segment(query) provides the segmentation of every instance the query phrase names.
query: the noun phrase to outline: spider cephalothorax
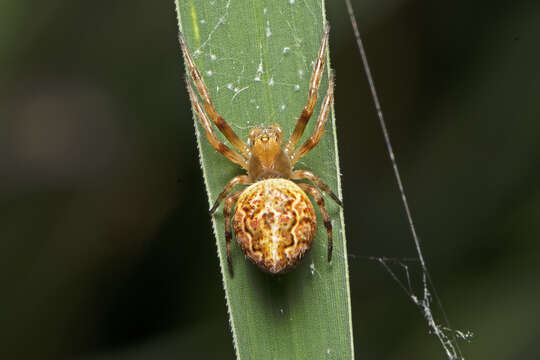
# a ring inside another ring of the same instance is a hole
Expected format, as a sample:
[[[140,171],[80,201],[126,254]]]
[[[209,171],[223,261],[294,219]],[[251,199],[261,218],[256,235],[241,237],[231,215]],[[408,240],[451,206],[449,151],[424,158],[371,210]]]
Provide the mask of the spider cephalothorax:
[[[317,92],[323,73],[323,68],[328,40],[328,30],[326,26],[310,83],[307,102],[289,139],[283,144],[282,128],[276,124],[251,128],[247,144],[239,138],[229,125],[217,112],[204,82],[188,50],[182,34],[180,34],[180,42],[189,71],[203,101],[202,105],[186,76],[187,89],[195,112],[204,127],[207,139],[214,149],[247,171],[247,175],[239,175],[230,180],[219,195],[210,211],[212,215],[225,198],[224,212],[227,260],[232,274],[232,265],[230,247],[233,229],[241,249],[248,258],[263,270],[274,274],[283,273],[295,267],[312,245],[317,229],[316,215],[313,206],[306,193],[312,195],[319,206],[328,235],[328,262],[332,255],[332,227],[320,189],[327,193],[341,206],[341,201],[318,176],[307,170],[292,170],[297,161],[318,144],[323,132],[333,99],[334,78],[332,74],[320,111],[313,135],[297,148],[296,147],[313,112],[317,99]],[[227,146],[216,137],[211,122],[219,129],[238,152]],[[228,194],[236,185],[251,185],[245,189]],[[300,179],[308,179],[316,185],[292,182]],[[236,201],[234,216],[231,220],[231,209]]]
[[[280,126],[276,124],[272,124],[267,127],[263,126],[254,127],[250,132],[249,138],[252,152],[248,162],[248,174],[252,180],[256,181],[260,179],[275,177],[286,178],[290,178],[291,170],[290,160],[287,155],[283,150],[281,146],[282,140],[282,130]]]

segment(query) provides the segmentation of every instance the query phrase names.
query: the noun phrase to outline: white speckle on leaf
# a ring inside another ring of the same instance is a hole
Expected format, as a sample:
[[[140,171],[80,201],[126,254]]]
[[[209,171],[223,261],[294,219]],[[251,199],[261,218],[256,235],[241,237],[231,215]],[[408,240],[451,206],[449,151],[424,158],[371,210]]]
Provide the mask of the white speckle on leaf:
[[[289,4],[294,4],[295,2],[295,0],[289,0]]]
[[[283,54],[285,54],[289,52],[290,50],[290,48],[288,47],[284,47],[283,50]]]
[[[266,37],[269,38],[272,34],[271,30],[270,29],[270,24],[268,20],[266,23],[267,27],[266,25]]]
[[[304,72],[302,69],[299,69],[297,73],[298,73],[298,77],[301,78],[303,78]]]
[[[233,85],[230,83],[226,85],[227,89],[232,90],[233,89]]]
[[[268,11],[268,9],[266,8],[264,8],[263,11],[264,14],[266,15]]]
[[[286,109],[286,106],[287,105],[283,104],[280,106],[280,110],[283,111]]]
[[[201,19],[200,22],[200,24],[206,24],[206,20],[205,19]]]
[[[212,76],[213,74],[214,73],[210,70],[209,69],[206,73],[207,76]]]
[[[215,61],[217,59],[216,55],[212,54],[211,53],[210,57],[212,61]]]
[[[268,83],[269,86],[274,86],[275,83],[273,77],[272,77]]]
[[[258,82],[261,81],[261,76],[260,76],[263,72],[263,66],[262,61],[258,64],[257,74],[254,79],[254,81]]]
[[[300,89],[300,85],[296,84],[294,87],[294,91],[299,91]]]
[[[201,51],[198,49],[194,51],[193,55],[196,56],[200,55]]]
[[[256,109],[259,110],[260,108],[259,104],[258,106],[257,104]]]
[[[320,273],[319,273],[315,267],[314,263],[311,263],[310,266],[310,270],[313,277],[316,273],[318,275],[321,280],[322,278],[322,277]]]

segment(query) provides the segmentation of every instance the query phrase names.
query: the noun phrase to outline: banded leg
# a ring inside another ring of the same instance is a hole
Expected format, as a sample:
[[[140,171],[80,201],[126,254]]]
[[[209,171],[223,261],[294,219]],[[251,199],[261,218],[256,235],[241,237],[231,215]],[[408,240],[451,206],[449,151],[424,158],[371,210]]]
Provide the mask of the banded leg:
[[[250,178],[246,175],[240,175],[242,176],[237,176],[233,178],[227,183],[225,187],[222,191],[218,196],[211,209],[210,212],[211,215],[215,212],[221,202],[228,194],[234,186],[239,185],[243,185],[251,183]]]
[[[302,136],[306,126],[313,112],[317,99],[317,93],[323,73],[329,32],[329,26],[326,24],[323,35],[317,59],[311,79],[309,88],[309,92],[306,106],[304,108],[290,137],[285,144],[284,148],[284,152],[289,155],[295,147]]]
[[[242,152],[244,156],[249,157],[251,153],[250,149],[244,141],[242,141],[230,126],[217,111],[210,97],[209,92],[199,71],[187,47],[182,32],[179,35],[179,40],[189,71],[194,82],[204,103],[204,107],[215,125],[220,130],[233,146]]]
[[[206,136],[208,140],[215,150],[217,151],[233,162],[239,165],[243,168],[247,170],[248,168],[248,162],[246,158],[240,154],[236,152],[220,141],[216,136],[208,118],[208,117],[204,111],[201,104],[195,94],[187,76],[186,77],[186,83],[190,99],[193,105],[194,110],[197,116],[201,122],[205,130]]]
[[[299,183],[298,186],[306,192],[312,195],[316,202],[319,207],[323,220],[325,226],[327,231],[328,239],[328,262],[330,262],[332,257],[333,243],[332,230],[332,226],[329,215],[326,210],[325,203],[322,195],[320,191],[314,186],[310,184],[303,183]]]
[[[323,101],[316,125],[314,131],[313,135],[308,139],[298,148],[294,152],[291,157],[291,165],[293,165],[302,157],[317,145],[324,132],[324,129],[334,96],[334,76],[331,72],[327,92]]]
[[[332,191],[327,184],[326,184],[317,176],[311,172],[306,170],[295,170],[292,174],[292,179],[298,180],[302,179],[306,179],[311,181],[319,188],[328,194],[339,206],[343,206],[342,202]]]
[[[231,257],[231,247],[232,233],[231,210],[232,206],[236,201],[240,195],[241,195],[242,191],[237,191],[229,196],[225,201],[224,209],[223,211],[224,215],[225,227],[226,252],[227,258],[227,262],[231,276],[233,275],[233,269]]]

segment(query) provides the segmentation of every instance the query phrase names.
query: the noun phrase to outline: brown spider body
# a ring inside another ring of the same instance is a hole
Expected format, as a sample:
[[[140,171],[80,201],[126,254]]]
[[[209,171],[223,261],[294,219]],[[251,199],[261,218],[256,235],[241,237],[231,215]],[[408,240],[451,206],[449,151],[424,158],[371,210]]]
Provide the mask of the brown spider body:
[[[311,247],[317,230],[316,214],[310,200],[302,189],[292,181],[280,178],[258,181],[244,190],[237,201],[233,221],[233,228],[239,245],[246,256],[261,269],[272,274],[283,273],[295,267]]]
[[[292,170],[297,161],[317,145],[324,132],[324,128],[333,98],[334,79],[332,75],[322,104],[313,135],[300,146],[295,148],[302,135],[311,116],[317,100],[317,92],[323,72],[323,68],[328,40],[328,26],[325,29],[310,83],[308,100],[289,139],[282,146],[282,128],[276,124],[255,127],[250,131],[248,144],[241,140],[223,118],[217,113],[208,91],[181,34],[180,41],[188,69],[203,101],[203,105],[198,99],[187,77],[186,82],[194,112],[200,120],[205,130],[207,138],[214,149],[247,171],[247,175],[237,176],[230,180],[219,195],[210,211],[213,214],[221,202],[225,200],[223,212],[225,223],[225,235],[229,268],[232,274],[232,265],[230,247],[233,228],[240,247],[246,256],[261,269],[273,274],[283,273],[295,267],[311,247],[315,237],[317,226],[316,215],[312,204],[306,194],[313,196],[321,212],[328,236],[328,262],[332,258],[332,225],[320,190],[324,191],[341,206],[341,201],[319,177],[307,170]],[[211,122],[221,131],[238,152],[223,143],[216,137]],[[248,188],[229,194],[233,187],[239,185],[250,185]],[[291,180],[305,179],[313,182],[316,186],[306,183],[295,183]],[[234,218],[230,212],[236,201]]]

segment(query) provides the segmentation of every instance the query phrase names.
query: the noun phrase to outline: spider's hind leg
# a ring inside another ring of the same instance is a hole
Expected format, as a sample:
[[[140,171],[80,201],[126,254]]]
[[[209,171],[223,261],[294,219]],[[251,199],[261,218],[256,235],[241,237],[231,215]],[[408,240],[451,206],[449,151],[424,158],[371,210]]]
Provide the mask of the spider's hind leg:
[[[343,207],[343,203],[332,191],[329,186],[325,183],[317,176],[311,172],[306,170],[294,170],[291,178],[296,180],[305,179],[312,181],[315,185],[323,191],[327,193],[340,207]]]
[[[245,175],[241,175],[235,177],[230,180],[222,191],[218,196],[210,210],[210,214],[212,215],[217,209],[222,200],[224,199],[234,186],[241,185],[246,185],[251,183],[249,176]]]
[[[330,218],[326,210],[325,203],[322,195],[320,191],[314,186],[309,184],[303,183],[299,183],[298,186],[303,190],[313,196],[318,205],[327,231],[328,239],[328,262],[330,262],[332,257],[333,245],[332,226]]]
[[[227,261],[228,266],[231,277],[233,274],[233,268],[231,256],[231,249],[232,231],[231,210],[233,205],[241,194],[242,190],[236,192],[232,194],[226,199],[223,211],[225,224],[225,233]]]

